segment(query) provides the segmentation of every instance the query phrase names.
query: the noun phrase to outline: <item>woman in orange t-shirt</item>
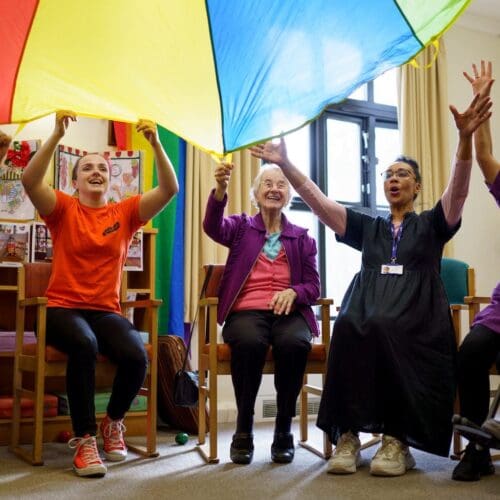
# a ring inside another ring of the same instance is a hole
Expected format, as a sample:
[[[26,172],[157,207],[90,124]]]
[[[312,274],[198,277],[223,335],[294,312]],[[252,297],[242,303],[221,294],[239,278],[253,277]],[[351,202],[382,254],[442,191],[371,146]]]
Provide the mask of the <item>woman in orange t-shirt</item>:
[[[107,194],[110,178],[108,161],[99,154],[87,154],[78,160],[73,170],[72,180],[77,196],[70,196],[54,189],[43,180],[56,147],[71,121],[76,121],[76,116],[68,111],[56,114],[55,130],[26,167],[22,181],[28,195],[50,230],[53,243],[53,258],[52,271],[46,295],[48,299],[47,320],[47,343],[68,354],[67,375],[67,390],[74,435],[69,445],[75,449],[73,467],[77,475],[102,477],[107,470],[98,453],[96,439],[97,427],[94,402],[96,354],[102,353],[118,366],[106,415],[100,426],[106,459],[113,461],[125,460],[127,451],[123,438],[123,419],[146,376],[147,357],[141,337],[132,324],[120,314],[119,295],[121,275],[129,244],[135,232],[162,209],[179,190],[174,170],[158,138],[155,124],[141,120],[136,127],[152,145],[156,162],[158,186],[143,194],[132,197],[118,203],[108,203]]]

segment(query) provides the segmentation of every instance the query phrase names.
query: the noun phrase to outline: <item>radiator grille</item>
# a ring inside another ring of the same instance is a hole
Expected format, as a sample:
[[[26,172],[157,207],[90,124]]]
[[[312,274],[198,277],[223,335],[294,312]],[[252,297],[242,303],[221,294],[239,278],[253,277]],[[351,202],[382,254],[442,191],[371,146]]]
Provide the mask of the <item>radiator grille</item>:
[[[262,413],[262,418],[272,418],[276,417],[277,413],[277,405],[275,400],[263,400]],[[308,402],[307,415],[317,415],[319,410],[320,398],[308,398]],[[301,408],[300,402],[297,402],[296,407],[296,414],[299,415]]]

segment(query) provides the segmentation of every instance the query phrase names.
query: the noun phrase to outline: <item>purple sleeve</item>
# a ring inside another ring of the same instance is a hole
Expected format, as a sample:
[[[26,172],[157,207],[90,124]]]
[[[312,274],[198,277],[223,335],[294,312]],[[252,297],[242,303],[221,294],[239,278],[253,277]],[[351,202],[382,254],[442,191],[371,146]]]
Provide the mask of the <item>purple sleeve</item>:
[[[488,186],[491,194],[492,194],[496,201],[498,206],[500,207],[500,172],[498,172],[493,184],[489,185]]]

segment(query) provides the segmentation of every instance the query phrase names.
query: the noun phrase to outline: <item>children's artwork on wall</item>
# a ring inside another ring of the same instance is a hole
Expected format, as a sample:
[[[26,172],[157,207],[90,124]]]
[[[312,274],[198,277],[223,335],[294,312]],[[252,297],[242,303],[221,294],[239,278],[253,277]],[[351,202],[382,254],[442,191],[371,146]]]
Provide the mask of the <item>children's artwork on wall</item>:
[[[33,220],[35,217],[35,209],[28,197],[21,182],[22,175],[30,160],[40,146],[40,140],[27,140],[25,141],[14,141],[7,153],[4,164],[0,166],[0,219],[20,221],[23,220]]]
[[[52,241],[49,230],[45,224],[40,222],[34,222],[32,226],[31,245],[31,256],[30,258],[31,262],[48,262],[52,261],[53,252]]]
[[[113,202],[117,202],[142,192],[142,155],[140,151],[110,151],[100,153],[103,157],[107,159],[110,167],[110,178],[108,192],[108,201]],[[55,168],[55,184],[56,188],[73,196],[75,192],[72,181],[73,170],[75,165],[79,158],[89,153],[88,152],[67,146],[59,145],[56,151]]]
[[[7,223],[2,223],[0,226],[0,260],[3,263],[12,263],[14,264],[28,261],[29,254],[30,234],[31,224]]]
[[[124,269],[128,271],[143,271],[143,231],[139,229],[134,235],[129,246],[125,264]]]

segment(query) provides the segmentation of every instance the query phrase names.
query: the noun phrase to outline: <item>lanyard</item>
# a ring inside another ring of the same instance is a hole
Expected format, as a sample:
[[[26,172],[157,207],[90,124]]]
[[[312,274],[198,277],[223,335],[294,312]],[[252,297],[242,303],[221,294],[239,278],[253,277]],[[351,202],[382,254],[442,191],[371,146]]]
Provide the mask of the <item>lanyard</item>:
[[[399,228],[396,233],[396,230],[393,223],[391,223],[392,242],[391,259],[391,263],[396,263],[396,255],[398,246],[401,239],[402,234],[403,230],[403,222],[399,227]]]

